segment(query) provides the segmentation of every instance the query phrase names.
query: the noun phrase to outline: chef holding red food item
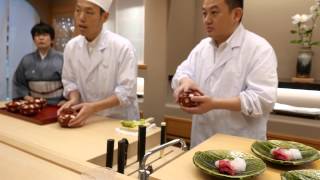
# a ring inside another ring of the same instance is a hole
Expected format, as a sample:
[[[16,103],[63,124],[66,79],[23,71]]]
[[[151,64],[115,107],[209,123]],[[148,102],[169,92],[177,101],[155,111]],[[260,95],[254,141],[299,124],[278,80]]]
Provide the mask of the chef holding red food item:
[[[202,6],[202,13],[203,21],[208,37],[204,39],[192,50],[187,59],[180,64],[177,69],[172,81],[172,86],[176,100],[180,105],[181,109],[193,115],[191,138],[191,148],[217,133],[221,133],[257,139],[266,140],[266,135],[267,121],[276,101],[276,94],[278,82],[277,71],[277,62],[275,52],[269,43],[263,38],[249,31],[242,25],[241,21],[243,14],[243,0],[204,0]],[[197,91],[196,95],[188,92]]]
[[[66,108],[72,108],[79,112],[76,117],[69,121],[68,127],[81,127],[86,123],[90,116],[96,114],[117,119],[127,119],[136,120],[140,119],[139,115],[137,97],[136,98],[137,60],[135,54],[135,50],[131,43],[123,37],[107,30],[103,25],[107,20],[109,15],[109,10],[112,0],[77,0],[74,15],[76,28],[81,33],[69,41],[66,46],[64,52],[64,63],[62,73],[62,80],[64,88],[64,97],[68,100],[58,111],[58,115]]]

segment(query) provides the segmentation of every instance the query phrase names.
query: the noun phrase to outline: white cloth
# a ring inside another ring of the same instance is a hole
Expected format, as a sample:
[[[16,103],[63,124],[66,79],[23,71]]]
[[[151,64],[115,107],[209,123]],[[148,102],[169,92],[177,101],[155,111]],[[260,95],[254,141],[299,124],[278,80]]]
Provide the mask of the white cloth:
[[[229,38],[226,42],[226,47],[222,46],[222,52],[216,52],[215,44],[211,38],[203,39],[192,51],[187,59],[178,67],[172,82],[172,88],[177,88],[180,80],[184,77],[188,77],[195,81],[202,91],[207,95],[218,98],[240,97],[241,103],[241,112],[225,110],[213,110],[201,115],[193,115],[191,142],[192,147],[198,144],[216,133],[222,133],[259,139],[266,139],[266,130],[269,114],[276,100],[276,93],[278,81],[277,74],[277,62],[275,54],[271,46],[266,40],[255,34],[248,31],[240,24],[233,34]],[[213,59],[216,57],[220,59]]]
[[[309,115],[320,116],[320,108],[312,108],[300,107],[288,105],[286,104],[276,103],[273,109],[273,110],[278,111],[286,112],[291,113],[295,113],[303,115]]]
[[[110,7],[112,3],[112,0],[86,0],[97,5],[103,9],[104,11],[108,12]]]
[[[63,67],[62,80],[64,87],[64,96],[68,97],[69,92],[75,90],[80,91],[82,102],[92,102],[101,100],[111,96],[116,95],[120,102],[120,106],[108,109],[98,113],[98,114],[120,119],[139,119],[138,105],[136,91],[137,67],[137,61],[135,55],[134,49],[130,42],[124,38],[107,30],[103,29],[99,36],[99,40],[97,46],[93,50],[91,55],[88,54],[88,42],[85,37],[80,35],[74,38],[67,43],[64,53],[64,63]]]

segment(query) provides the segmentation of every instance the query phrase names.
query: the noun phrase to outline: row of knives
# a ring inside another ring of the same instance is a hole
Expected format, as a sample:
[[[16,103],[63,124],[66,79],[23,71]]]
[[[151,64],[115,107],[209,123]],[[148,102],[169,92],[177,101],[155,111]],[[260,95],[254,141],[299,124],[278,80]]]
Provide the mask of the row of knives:
[[[127,163],[127,156],[129,143],[127,139],[125,138],[124,138],[118,141],[117,169],[117,172],[120,173],[124,174],[124,170]],[[145,154],[146,142],[146,126],[142,125],[140,125],[138,129],[138,133],[137,160],[140,164]],[[114,146],[115,140],[113,139],[108,139],[107,142],[106,164],[106,167],[113,169],[113,160]],[[161,145],[165,143],[166,143],[166,123],[162,121],[161,126],[161,130],[160,143]]]

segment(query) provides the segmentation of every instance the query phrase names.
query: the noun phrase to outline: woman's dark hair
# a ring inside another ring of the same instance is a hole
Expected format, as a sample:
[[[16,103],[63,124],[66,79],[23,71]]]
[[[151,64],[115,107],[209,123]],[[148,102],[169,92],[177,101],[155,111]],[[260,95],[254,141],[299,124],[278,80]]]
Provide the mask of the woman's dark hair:
[[[235,8],[242,8],[243,10],[243,0],[225,0],[226,4],[228,5],[230,10],[234,9]]]
[[[31,28],[31,33],[33,40],[36,35],[45,34],[49,34],[52,41],[55,37],[55,33],[53,28],[48,24],[41,22],[33,26],[32,30]]]

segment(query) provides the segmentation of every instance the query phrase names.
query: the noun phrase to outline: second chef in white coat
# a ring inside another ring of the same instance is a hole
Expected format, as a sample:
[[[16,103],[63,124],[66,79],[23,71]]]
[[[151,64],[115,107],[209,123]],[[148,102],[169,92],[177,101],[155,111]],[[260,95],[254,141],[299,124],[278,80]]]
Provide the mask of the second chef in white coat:
[[[64,53],[65,60],[63,65],[62,80],[64,87],[64,95],[69,101],[61,107],[58,113],[65,107],[72,107],[80,110],[77,117],[68,124],[73,127],[81,126],[85,124],[89,116],[96,113],[105,116],[121,119],[139,119],[138,107],[136,93],[137,63],[134,49],[130,42],[126,39],[103,28],[103,23],[107,20],[108,16],[109,7],[113,0],[77,0],[75,11],[75,21],[81,35],[74,38],[67,43]]]
[[[192,51],[187,59],[179,66],[173,79],[172,86],[175,90],[176,99],[180,93],[189,89],[194,89],[202,92],[205,96],[191,97],[192,100],[200,103],[199,106],[192,108],[180,107],[185,111],[193,114],[191,141],[191,147],[195,146],[216,133],[222,133],[259,139],[266,139],[266,131],[269,114],[276,100],[277,81],[277,63],[275,54],[269,43],[261,37],[245,29],[241,22],[243,11],[243,1],[239,0],[204,0],[202,9],[203,13],[203,21],[209,37],[202,40]]]

